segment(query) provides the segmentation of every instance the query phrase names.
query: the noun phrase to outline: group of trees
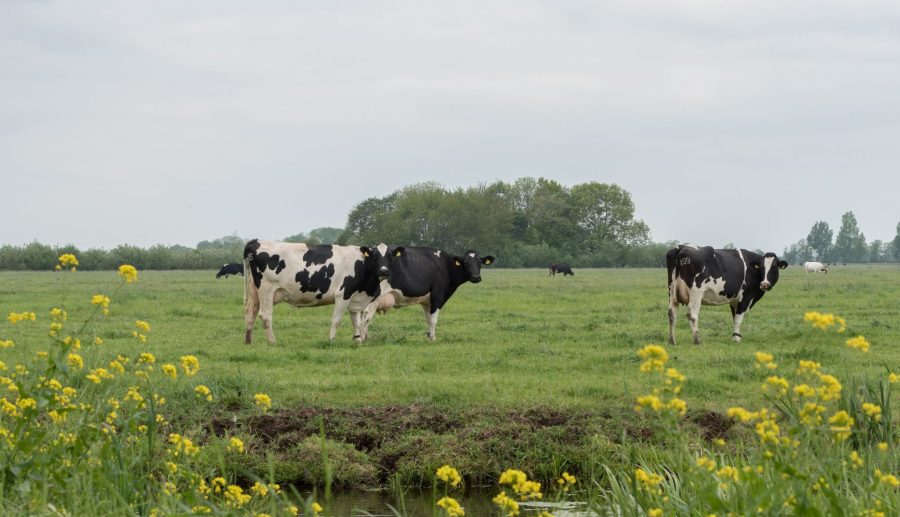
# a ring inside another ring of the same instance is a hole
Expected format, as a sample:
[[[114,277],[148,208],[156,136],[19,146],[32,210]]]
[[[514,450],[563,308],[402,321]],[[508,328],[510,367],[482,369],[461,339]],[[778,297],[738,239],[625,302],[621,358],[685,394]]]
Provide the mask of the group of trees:
[[[648,225],[634,217],[634,205],[628,192],[617,185],[592,182],[567,187],[553,180],[525,177],[510,183],[501,181],[450,190],[435,182],[416,184],[396,191],[384,197],[373,197],[358,203],[349,214],[346,227],[337,242],[371,244],[382,242],[433,246],[457,253],[472,249],[495,255],[504,267],[545,267],[551,262],[565,260],[577,266],[651,266],[663,264],[667,244],[651,244]]]
[[[852,211],[843,214],[840,228],[834,240],[834,232],[826,221],[817,221],[812,227],[807,237],[789,246],[783,254],[786,261],[799,263],[814,260],[826,263],[840,262],[849,263],[867,263],[900,262],[900,223],[897,224],[897,233],[892,241],[886,242],[877,239],[867,243],[865,236],[860,229],[856,218]]]

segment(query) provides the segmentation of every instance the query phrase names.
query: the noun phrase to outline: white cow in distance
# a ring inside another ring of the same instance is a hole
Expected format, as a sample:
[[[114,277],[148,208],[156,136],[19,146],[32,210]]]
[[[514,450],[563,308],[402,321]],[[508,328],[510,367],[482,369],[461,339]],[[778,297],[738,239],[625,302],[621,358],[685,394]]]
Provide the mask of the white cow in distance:
[[[827,274],[827,269],[823,263],[819,262],[812,261],[804,262],[804,269],[807,274],[811,272],[815,273],[820,272]]]

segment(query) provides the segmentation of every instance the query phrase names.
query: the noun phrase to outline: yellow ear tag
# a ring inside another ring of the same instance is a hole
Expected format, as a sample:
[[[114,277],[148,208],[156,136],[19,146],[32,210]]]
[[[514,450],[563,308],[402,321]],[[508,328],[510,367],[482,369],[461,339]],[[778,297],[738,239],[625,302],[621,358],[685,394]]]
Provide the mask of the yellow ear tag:
[[[364,252],[364,257],[369,257],[369,253],[368,252]]]
[[[489,259],[486,259],[485,262],[486,265],[489,265],[493,262]]]
[[[396,250],[394,256],[398,257],[401,256],[401,252],[398,250],[397,252]]]
[[[455,264],[456,266],[460,266],[462,265],[460,261],[456,260],[455,259]]]

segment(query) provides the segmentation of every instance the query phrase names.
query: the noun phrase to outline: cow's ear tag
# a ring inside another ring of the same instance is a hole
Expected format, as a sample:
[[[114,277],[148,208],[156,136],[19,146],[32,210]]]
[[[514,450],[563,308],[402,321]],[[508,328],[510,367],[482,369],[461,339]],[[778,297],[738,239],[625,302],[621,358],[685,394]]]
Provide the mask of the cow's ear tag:
[[[486,264],[484,265],[489,265],[493,262],[492,261],[491,259],[485,259],[484,263]]]
[[[454,261],[456,266],[460,266],[462,265],[460,261],[458,260],[456,260]]]
[[[365,257],[369,257],[369,253],[367,252],[363,252],[364,256]]]
[[[760,270],[760,265],[758,264],[754,264],[754,268],[758,270],[759,268]]]
[[[396,252],[395,250],[394,256],[398,257],[401,256],[402,253],[398,250]]]

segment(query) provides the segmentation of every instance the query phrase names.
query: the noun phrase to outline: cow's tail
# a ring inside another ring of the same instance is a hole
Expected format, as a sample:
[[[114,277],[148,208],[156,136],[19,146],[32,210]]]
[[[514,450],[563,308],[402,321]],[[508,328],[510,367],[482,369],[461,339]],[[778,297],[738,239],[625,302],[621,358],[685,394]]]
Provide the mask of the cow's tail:
[[[250,304],[255,303],[258,299],[258,290],[254,281],[255,273],[252,268],[256,253],[260,245],[258,239],[253,239],[246,244],[243,254],[244,278],[244,299],[245,311],[249,310]]]
[[[669,250],[666,255],[666,261],[668,286],[671,303],[675,302],[685,304],[689,304],[689,293],[686,283],[679,277],[678,270],[677,258],[680,251],[680,246]]]

